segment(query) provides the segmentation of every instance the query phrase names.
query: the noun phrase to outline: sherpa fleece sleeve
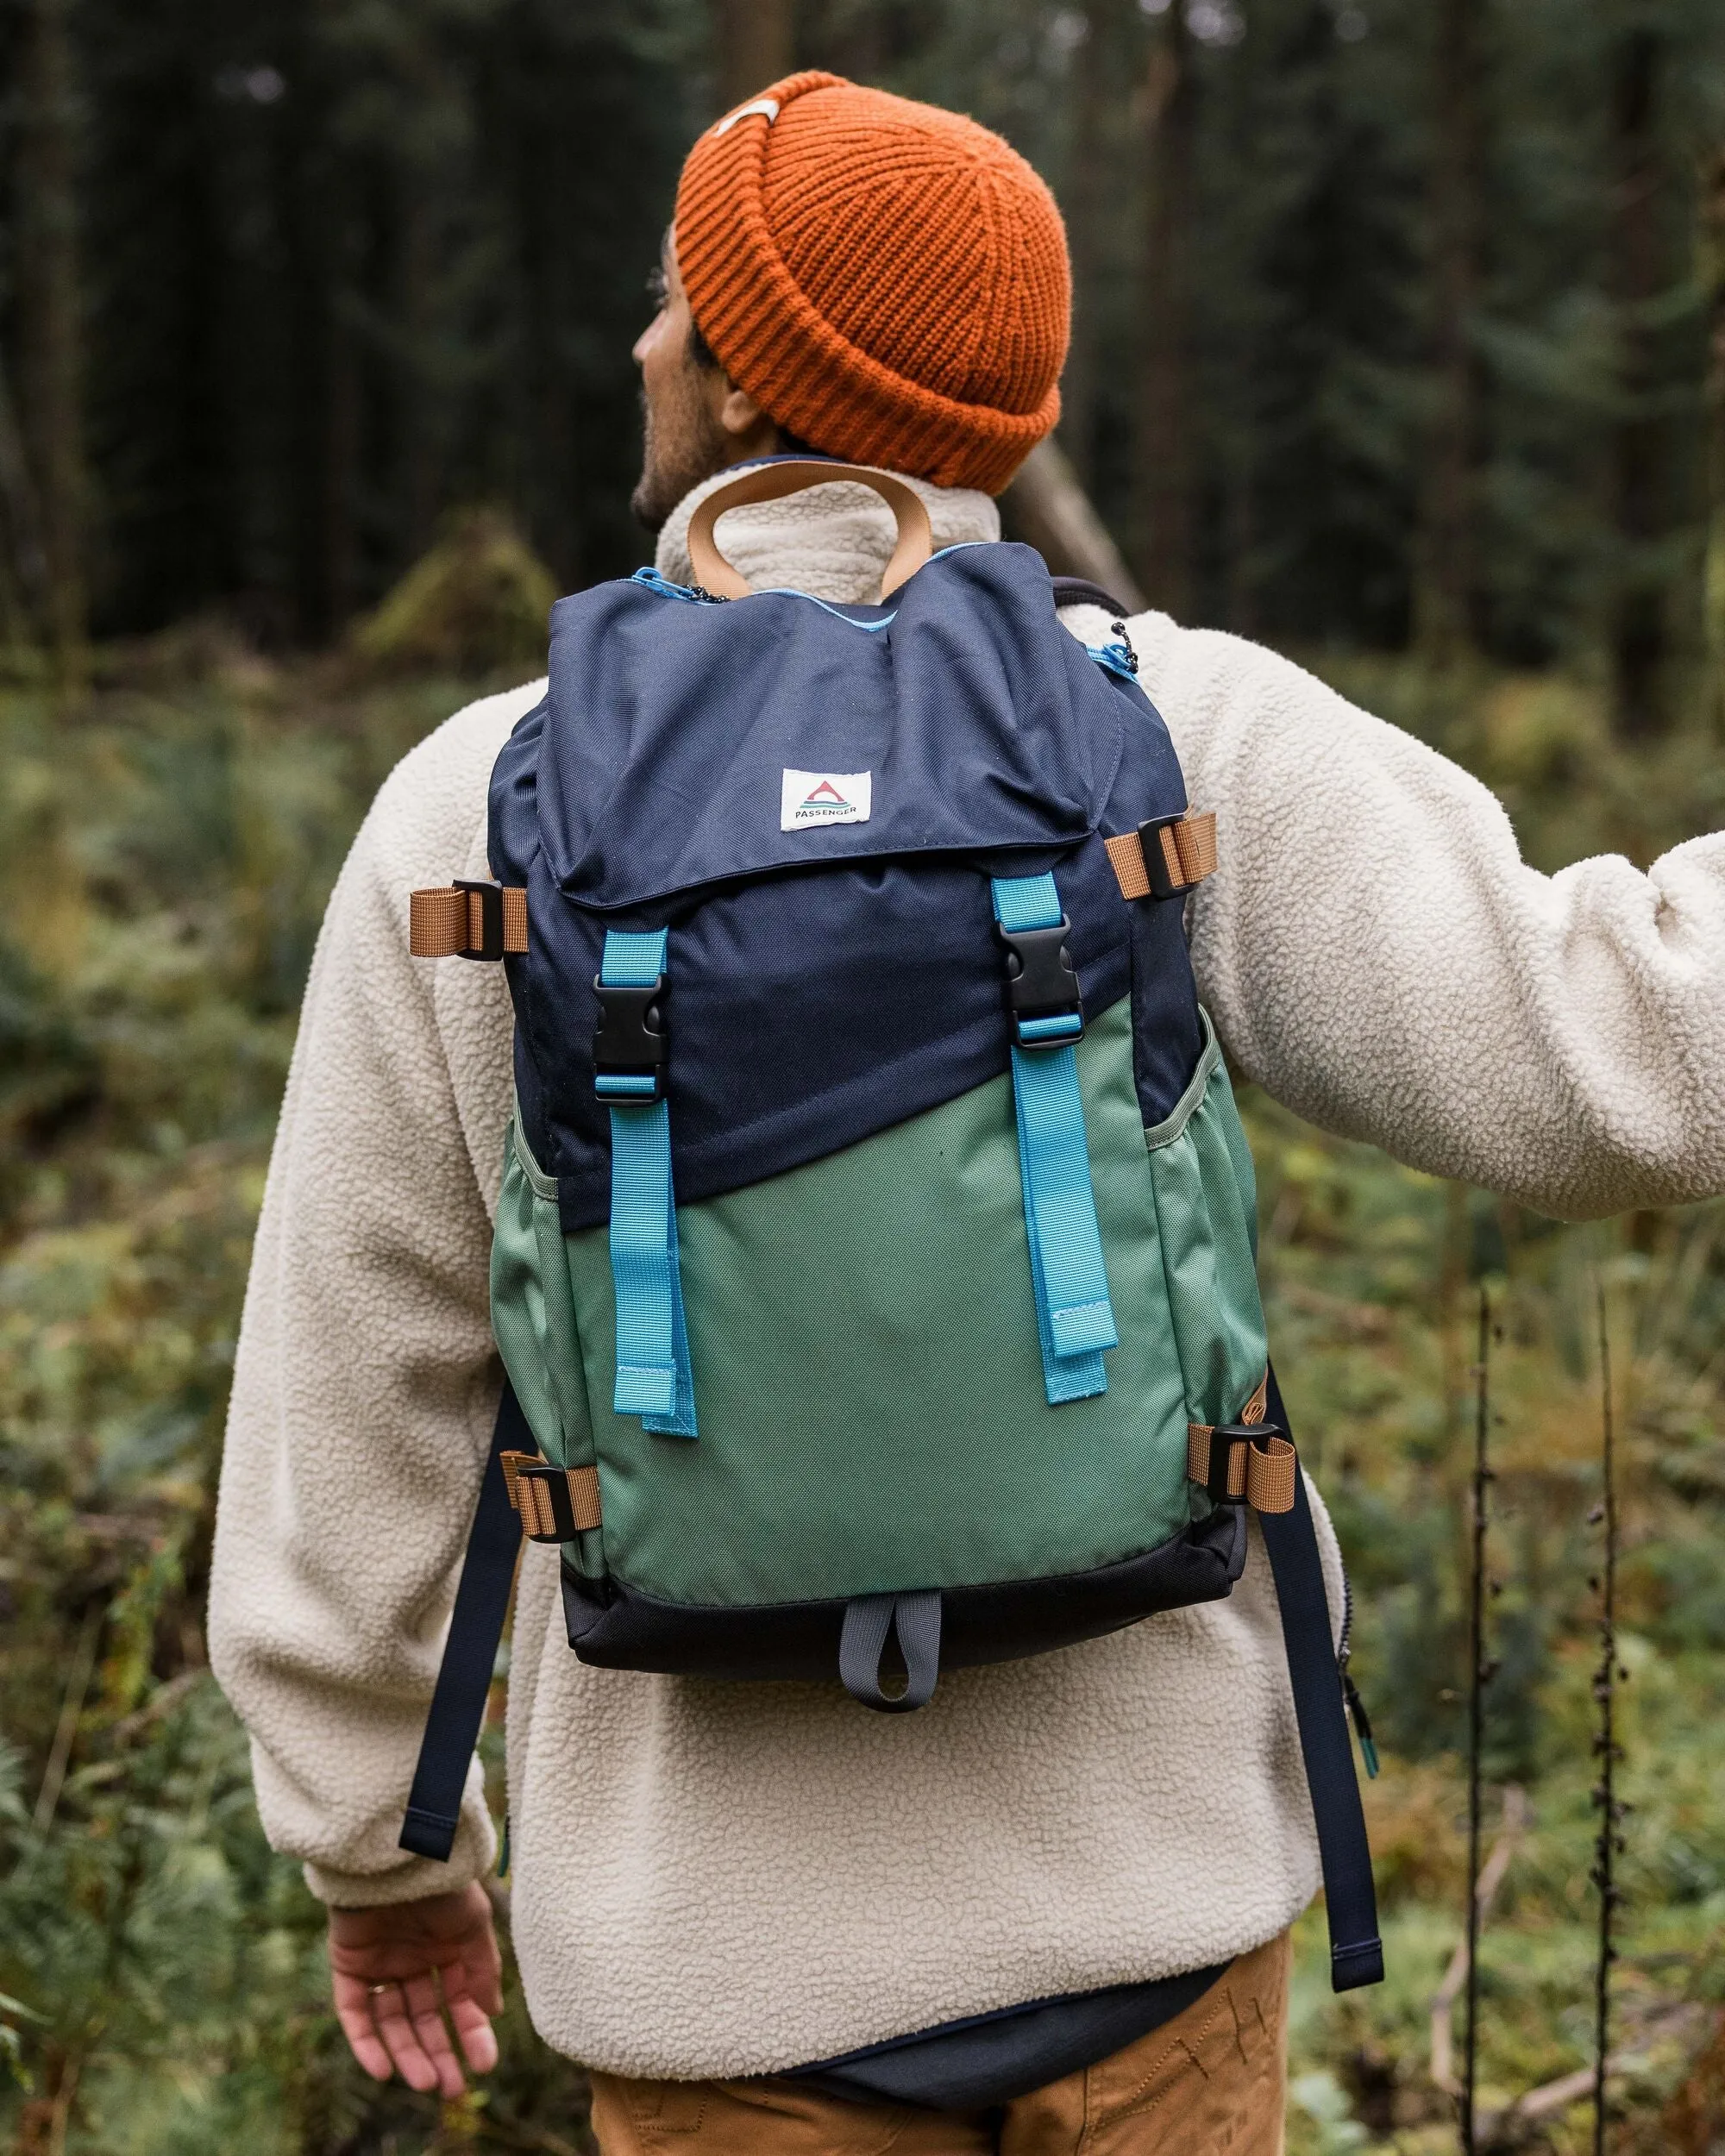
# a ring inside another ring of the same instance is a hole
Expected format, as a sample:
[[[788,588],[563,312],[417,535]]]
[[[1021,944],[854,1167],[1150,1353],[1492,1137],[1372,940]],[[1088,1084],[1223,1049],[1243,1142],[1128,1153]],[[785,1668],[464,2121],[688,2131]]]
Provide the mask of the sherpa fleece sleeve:
[[[218,1679],[249,1730],[261,1820],[274,1847],[303,1858],[313,1892],[340,1905],[396,1902],[460,1885],[489,1868],[494,1839],[474,1767],[451,1864],[442,1866],[401,1852],[397,1839],[500,1385],[486,1314],[490,1223],[509,1107],[507,992],[499,967],[412,961],[407,950],[410,889],[483,872],[486,783],[498,747],[537,692],[528,689],[468,707],[414,750],[386,782],[358,835],[330,900],[314,959],[266,1189],[243,1317],[219,1497],[210,1604],[211,1655]]]
[[[1548,878],[1523,863],[1509,817],[1489,789],[1427,746],[1357,708],[1289,661],[1228,635],[1181,630],[1153,613],[1131,624],[1146,688],[1174,734],[1194,806],[1217,810],[1220,868],[1191,901],[1192,949],[1200,985],[1234,1066],[1320,1127],[1376,1144],[1419,1169],[1476,1182],[1559,1217],[1595,1218],[1624,1207],[1697,1200],[1725,1188],[1725,834],[1699,837],[1669,851],[1644,873],[1620,856],[1586,859]]]

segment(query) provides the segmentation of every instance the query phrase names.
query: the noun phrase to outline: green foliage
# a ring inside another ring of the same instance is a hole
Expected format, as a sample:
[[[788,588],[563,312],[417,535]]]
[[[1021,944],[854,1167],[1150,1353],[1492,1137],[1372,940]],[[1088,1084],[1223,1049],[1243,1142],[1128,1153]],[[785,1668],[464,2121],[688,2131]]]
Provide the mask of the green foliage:
[[[440,539],[352,634],[352,649],[368,669],[381,674],[484,675],[497,672],[533,674],[543,661],[549,611],[557,592],[555,581],[506,517],[493,511],[473,510],[450,517]]]
[[[28,2156],[156,2156],[234,2146],[328,2156],[487,2146],[562,2154],[585,2147],[580,2076],[538,2046],[511,1988],[501,2067],[483,2096],[449,2109],[367,2083],[347,2059],[329,2012],[317,1905],[258,1832],[242,1739],[206,1671],[200,1626],[216,1460],[248,1253],[298,1001],[324,895],[365,804],[395,757],[470,692],[435,677],[357,689],[342,667],[265,665],[200,628],[104,659],[99,693],[71,718],[28,686],[0,693],[0,918],[5,1175],[0,1212],[0,2127]],[[1701,2150],[1720,2128],[1725,1897],[1725,1594],[1716,1554],[1725,1520],[1725,1206],[1570,1230],[1328,1139],[1243,1087],[1260,1175],[1264,1282],[1289,1407],[1342,1532],[1357,1601],[1355,1670],[1385,1744],[1386,1772],[1370,1792],[1393,1978],[1377,1993],[1329,1995],[1320,1914],[1301,1927],[1290,2147],[1295,2156],[1372,2148],[1422,2156],[1454,2146],[1448,2104],[1427,2077],[1427,2005],[1461,1931],[1466,1447],[1477,1287],[1494,1294],[1495,1633],[1487,1772],[1528,1789],[1534,1815],[1485,1934],[1483,2089],[1493,2105],[1585,2065],[1590,1944],[1590,1703],[1598,1391],[1592,1344],[1595,1282],[1607,1283],[1622,1440],[1628,1892],[1616,1987],[1625,2047],[1620,2151]],[[1620,838],[1656,848],[1717,816],[1716,773],[1687,737],[1636,768],[1607,746],[1597,696],[1584,684],[1483,675],[1433,686],[1404,665],[1359,661],[1337,668],[1343,686],[1469,761],[1505,793],[1532,856],[1547,866]],[[1584,2112],[1548,2118],[1529,2146],[1580,2153]]]
[[[25,1051],[9,1069],[0,1288],[0,2124],[24,2151],[385,2150],[485,2140],[558,2155],[584,2147],[580,2078],[539,2050],[512,1990],[500,2070],[488,2099],[448,2115],[398,2089],[380,2092],[348,2061],[328,2005],[320,1909],[258,1832],[243,1738],[205,1670],[200,1619],[222,1426],[249,1246],[298,1001],[324,897],[366,801],[395,757],[469,693],[436,680],[354,696],[327,670],[283,674],[230,655],[169,697],[160,678],[187,646],[110,663],[108,691],[70,720],[28,692],[0,697],[0,758],[9,773],[0,884],[13,939],[0,946],[3,1023]]]

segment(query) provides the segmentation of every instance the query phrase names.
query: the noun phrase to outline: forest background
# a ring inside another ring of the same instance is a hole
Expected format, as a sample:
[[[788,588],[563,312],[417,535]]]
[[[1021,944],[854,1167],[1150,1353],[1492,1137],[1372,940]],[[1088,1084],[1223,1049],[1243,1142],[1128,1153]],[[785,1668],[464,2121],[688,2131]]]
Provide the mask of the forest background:
[[[626,511],[640,443],[629,354],[683,149],[696,127],[792,65],[818,65],[975,112],[1037,162],[1068,216],[1077,316],[1059,441],[1148,596],[1181,617],[1274,642],[1496,787],[1539,868],[1617,848],[1640,861],[1721,820],[1725,688],[1725,15],[1713,0],[9,0],[0,13],[0,2127],[22,2156],[584,2148],[580,2074],[537,2047],[512,1990],[499,2074],[460,2106],[373,2089],[346,2059],[327,2007],[317,1905],[258,1833],[241,1736],[207,1674],[201,1626],[215,1472],[248,1250],[311,940],[346,843],[384,771],[474,688],[534,674],[549,596],[633,567],[645,548]],[[1295,2156],[1457,2145],[1437,1992],[1463,1929],[1471,1489],[1479,1293],[1490,1298],[1490,1581],[1484,1819],[1504,1859],[1481,1956],[1480,2147],[1582,2149],[1592,2021],[1600,1425],[1613,1408],[1622,1491],[1621,1884],[1609,2146],[1692,2156],[1725,2146],[1725,1206],[1566,1228],[1314,1132],[1248,1088],[1271,1322],[1293,1412],[1337,1512],[1358,1602],[1355,1665],[1386,1756],[1371,1796],[1393,1977],[1379,1992],[1328,1996],[1319,1930],[1302,1939],[1289,2136]]]

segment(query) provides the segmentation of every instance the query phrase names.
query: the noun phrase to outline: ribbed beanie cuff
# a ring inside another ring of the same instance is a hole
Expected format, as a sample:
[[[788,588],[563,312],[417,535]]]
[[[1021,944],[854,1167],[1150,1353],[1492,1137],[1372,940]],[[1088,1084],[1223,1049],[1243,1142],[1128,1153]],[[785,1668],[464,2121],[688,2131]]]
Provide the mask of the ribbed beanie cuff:
[[[995,494],[1059,417],[1058,377],[1070,335],[1070,279],[1063,228],[1053,197],[1029,165],[999,137],[965,117],[814,72],[788,77],[703,133],[685,162],[674,225],[679,268],[696,323],[730,376],[781,427],[831,454]]]

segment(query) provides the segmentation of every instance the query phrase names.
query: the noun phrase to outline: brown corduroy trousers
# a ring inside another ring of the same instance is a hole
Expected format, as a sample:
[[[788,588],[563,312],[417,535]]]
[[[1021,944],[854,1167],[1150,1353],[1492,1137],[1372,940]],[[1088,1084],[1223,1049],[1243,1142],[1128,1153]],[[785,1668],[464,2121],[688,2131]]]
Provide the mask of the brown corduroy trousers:
[[[827,2096],[782,2079],[689,2083],[593,2075],[593,2125],[602,2156],[1282,2156],[1283,2126],[1289,1942],[1286,1934],[1244,1957],[1178,2017],[1103,2060],[988,2112],[945,2113],[904,2106],[862,2104]]]

